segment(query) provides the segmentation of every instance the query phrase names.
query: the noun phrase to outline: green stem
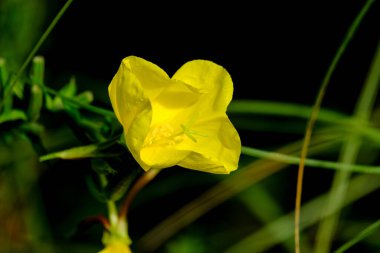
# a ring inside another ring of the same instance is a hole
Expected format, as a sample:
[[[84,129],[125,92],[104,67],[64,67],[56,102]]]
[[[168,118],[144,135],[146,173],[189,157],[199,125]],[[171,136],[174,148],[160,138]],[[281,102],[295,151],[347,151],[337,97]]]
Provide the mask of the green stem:
[[[380,82],[380,73],[379,69],[380,65],[380,42],[379,44],[368,74],[366,82],[363,88],[355,108],[354,118],[356,118],[356,124],[359,126],[368,124],[375,100],[377,96]],[[322,221],[317,232],[316,243],[316,251],[314,252],[321,253],[330,252],[333,236],[337,229],[338,221],[341,212],[338,212]],[[335,174],[330,192],[329,198],[325,210],[333,209],[341,204],[345,199],[351,173],[351,170],[343,170]],[[362,142],[361,136],[351,135],[347,141],[345,142],[341,151],[340,161],[348,165],[354,163],[359,153]]]
[[[366,13],[367,13],[370,7],[374,2],[374,0],[368,0],[357,16],[352,24],[349,29],[342,43],[332,61],[323,80],[314,104],[312,112],[306,127],[304,139],[301,152],[301,158],[298,171],[297,180],[297,188],[295,204],[295,218],[294,222],[295,228],[295,252],[298,253],[300,252],[300,228],[299,230],[302,189],[302,186],[304,170],[304,162],[308,152],[308,148],[315,123],[317,119],[318,115],[324,96],[332,75],[336,68],[337,64],[340,60],[343,54],[346,50],[348,45],[353,37]]]
[[[4,103],[3,104],[2,108],[0,105],[0,113],[3,112],[7,112],[11,111],[13,102],[13,97],[11,96],[5,96],[6,94],[5,95],[8,85],[9,87],[9,72],[7,68],[6,62],[4,58],[0,58],[0,86],[1,90],[0,95],[0,103]]]
[[[110,117],[115,118],[115,115],[113,111],[107,110],[102,108],[87,104],[81,103],[65,96],[56,91],[55,90],[45,86],[43,88],[45,92],[57,96],[73,105],[77,106],[91,112],[101,115],[105,117]]]
[[[44,58],[40,56],[37,56],[33,58],[33,62],[31,76],[32,84],[30,87],[30,98],[28,110],[28,114],[29,120],[33,122],[37,121],[40,116],[40,112],[43,105],[43,94],[41,86],[36,84],[41,84],[43,83],[45,68],[45,63]]]
[[[33,48],[24,62],[16,74],[12,79],[12,80],[10,84],[5,91],[5,96],[3,97],[7,97],[11,95],[14,87],[17,83],[18,79],[20,78],[22,74],[25,70],[27,66],[33,58],[39,49],[50,33],[66,11],[73,1],[74,0],[68,0],[50,24],[46,30],[42,35],[36,44]],[[4,104],[4,100],[0,102],[0,112]]]
[[[286,241],[294,236],[293,231],[290,227],[294,218],[294,213],[291,212],[275,219],[270,223],[255,230],[250,234],[236,243],[229,248],[224,250],[223,253],[238,253],[267,252],[273,252],[273,248],[281,243]],[[372,175],[359,175],[351,179],[347,197],[342,204],[342,206],[336,207],[339,209],[329,211],[326,215],[330,215],[338,210],[351,205],[356,202],[357,203],[366,196],[378,193],[380,186],[380,180]],[[319,211],[324,207],[328,193],[323,193],[312,199],[302,206],[302,217],[301,228],[313,230],[317,222],[322,218]],[[364,252],[359,250],[349,250],[345,253],[356,252]],[[311,253],[315,251],[307,251]]]
[[[369,226],[361,232],[358,236],[351,240],[346,243],[333,252],[334,253],[343,253],[345,252],[354,245],[365,238],[372,234],[374,231],[379,229],[380,227],[380,220],[377,221]]]
[[[282,102],[272,101],[251,100],[245,99],[236,99],[232,101],[227,110],[228,114],[258,114],[267,116],[270,115],[289,118],[290,117],[303,118],[308,119],[310,116],[312,108],[309,106],[298,104]],[[318,116],[318,120],[326,123],[342,125],[347,124],[350,119],[348,115],[334,111],[326,109],[322,109]]]
[[[308,119],[311,113],[312,108],[308,106],[297,104],[270,101],[248,100],[233,100],[227,112],[230,114],[254,114],[276,116],[287,118],[291,117]],[[318,122],[336,125],[343,128],[342,130],[350,133],[359,134],[380,145],[380,131],[376,128],[370,125],[362,124],[358,125],[356,122],[357,119],[348,115],[334,111],[322,108],[318,115]]]
[[[109,215],[109,219],[111,227],[116,227],[118,223],[118,213],[117,209],[116,204],[113,200],[107,200],[107,206]]]
[[[108,216],[109,218],[110,227],[116,227],[118,222],[118,214],[116,204],[113,200],[109,199],[108,199],[106,203],[107,203]],[[102,187],[103,188],[107,187],[108,181],[105,175],[103,174],[98,174],[99,176],[100,183]]]
[[[371,166],[351,164],[341,163],[321,160],[315,159],[305,159],[305,165],[311,167],[321,168],[326,169],[340,170],[357,172],[362,173],[376,174],[380,174],[380,166]],[[298,165],[300,162],[300,158],[295,156],[288,155],[275,152],[270,152],[249,147],[242,146],[242,154],[247,155],[253,157],[264,159],[268,159],[285,163],[292,165]]]

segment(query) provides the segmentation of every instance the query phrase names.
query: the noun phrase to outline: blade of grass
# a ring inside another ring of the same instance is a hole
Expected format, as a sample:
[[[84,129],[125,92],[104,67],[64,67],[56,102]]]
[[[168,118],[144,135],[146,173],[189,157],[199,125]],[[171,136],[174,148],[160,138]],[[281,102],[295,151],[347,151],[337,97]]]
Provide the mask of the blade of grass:
[[[380,42],[374,57],[365,83],[355,108],[354,115],[357,125],[364,125],[368,124],[375,100],[377,96],[380,82]],[[340,213],[338,212],[322,221],[317,232],[315,248],[315,252],[320,253],[325,253],[330,252],[333,237],[336,231]],[[346,195],[346,191],[351,174],[351,170],[344,170],[335,173],[330,193],[329,199],[326,206],[326,210],[333,208],[341,203],[344,199]],[[351,135],[345,143],[342,148],[340,159],[341,162],[347,164],[351,164],[355,162],[362,144],[362,139],[356,135]]]
[[[371,166],[352,164],[334,162],[314,159],[305,159],[305,166],[320,168],[334,170],[355,172],[373,174],[380,174],[380,166]],[[299,157],[287,155],[276,152],[270,152],[258,149],[242,146],[242,154],[248,155],[254,157],[265,159],[268,159],[288,164],[297,165],[301,162]]]
[[[366,228],[354,238],[344,244],[332,253],[342,253],[344,252],[360,241],[367,237],[377,230],[379,230],[380,228],[380,220],[378,220]]]
[[[294,230],[290,228],[292,227],[294,212],[291,212],[281,217],[255,232],[249,235],[245,238],[225,251],[223,253],[253,253],[270,252],[269,250],[276,245],[290,239],[294,236]],[[344,207],[347,206],[377,190],[380,189],[380,180],[372,175],[360,175],[351,179],[351,182],[348,189],[348,196],[344,201],[341,206],[336,206],[337,209],[331,209],[324,215],[330,215]],[[301,210],[303,214],[300,226],[301,231],[313,225],[321,219],[323,219],[316,210],[319,210],[323,207],[329,193],[319,195],[319,196],[303,205]]]
[[[5,97],[7,97],[11,95],[14,87],[21,76],[30,62],[33,58],[39,49],[50,33],[66,11],[73,1],[74,0],[68,0],[61,9],[50,24],[46,30],[42,35],[25,60],[15,75],[11,80],[10,84],[5,91],[4,96]],[[1,112],[3,105],[4,107],[4,100],[0,102],[0,110]]]
[[[300,224],[300,211],[301,207],[302,187],[303,178],[305,162],[306,156],[307,158],[308,148],[310,142],[313,129],[318,116],[323,99],[332,75],[343,54],[346,50],[349,43],[353,37],[359,26],[359,25],[372,4],[373,4],[374,0],[368,0],[355,19],[349,29],[342,43],[334,57],[329,67],[320,87],[316,100],[313,106],[313,109],[307,124],[305,132],[303,145],[301,151],[301,159],[299,165],[297,179],[296,193],[295,206],[295,214],[294,223],[295,235],[294,239],[295,243],[295,252],[300,253],[300,232],[299,228]]]
[[[269,189],[259,183],[252,187],[251,187],[236,196],[247,208],[251,212],[252,216],[260,220],[261,224],[268,224],[284,214],[284,209],[275,197],[271,194]],[[301,241],[302,248],[306,252],[311,252],[311,246],[310,244],[311,238],[303,237]],[[281,242],[282,247],[288,252],[294,252],[294,246],[293,241],[287,240]],[[273,231],[273,235],[276,235],[276,231]]]
[[[280,102],[270,101],[248,100],[234,100],[229,108],[228,113],[231,114],[256,114],[263,115],[278,116],[286,118],[291,117],[302,118],[309,119],[312,109],[312,108],[308,106],[297,104]],[[339,131],[344,130],[351,133],[358,133],[372,141],[380,145],[380,131],[368,124],[362,125],[355,124],[355,118],[345,114],[324,108],[321,108],[318,114],[318,122],[321,122],[331,124],[335,124],[343,128]]]
[[[231,102],[228,108],[227,112],[230,114],[256,114],[286,117],[292,117],[302,118],[309,119],[312,108],[309,106],[298,104],[284,102],[272,101],[251,100],[247,99],[236,99]],[[318,120],[326,123],[339,124],[346,124],[350,120],[349,116],[339,112],[331,110],[325,109],[321,109],[321,110],[318,116]]]
[[[286,164],[267,160],[258,160],[239,170],[217,185],[206,192],[196,199],[190,202],[145,234],[137,243],[137,247],[144,252],[153,252],[159,247],[168,239],[177,232],[219,204],[223,202],[252,185],[286,167]],[[329,146],[341,141],[339,138],[330,134],[321,134],[314,137],[311,143],[311,153],[317,153]],[[295,142],[277,151],[285,154],[299,154],[301,142]]]

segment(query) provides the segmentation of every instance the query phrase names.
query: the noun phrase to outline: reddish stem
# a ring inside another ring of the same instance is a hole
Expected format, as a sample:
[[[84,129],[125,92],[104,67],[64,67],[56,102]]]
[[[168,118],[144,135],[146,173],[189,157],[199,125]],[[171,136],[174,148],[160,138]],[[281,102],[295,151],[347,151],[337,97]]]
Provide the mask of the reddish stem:
[[[151,181],[153,180],[160,170],[156,169],[150,169],[141,176],[134,184],[124,200],[121,206],[119,213],[119,218],[123,220],[126,220],[128,213],[129,208],[132,202],[135,198],[138,192]]]
[[[110,226],[110,224],[108,220],[102,215],[99,215],[95,216],[89,217],[82,221],[79,225],[79,227],[83,227],[87,226],[92,223],[94,222],[98,222],[101,223],[106,230],[109,230]]]

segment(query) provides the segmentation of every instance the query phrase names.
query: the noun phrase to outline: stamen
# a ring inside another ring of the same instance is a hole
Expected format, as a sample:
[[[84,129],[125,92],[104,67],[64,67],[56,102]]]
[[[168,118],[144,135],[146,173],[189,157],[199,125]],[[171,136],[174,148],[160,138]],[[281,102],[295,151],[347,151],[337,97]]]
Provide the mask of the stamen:
[[[180,124],[180,125],[182,129],[184,134],[189,137],[189,138],[195,142],[197,142],[196,138],[193,136],[195,135],[203,137],[207,137],[207,135],[199,132],[197,131],[192,130],[188,127],[182,124]]]
[[[196,132],[191,130],[184,125],[182,124],[180,124],[180,125],[182,129],[184,134],[190,138],[193,142],[197,142],[196,138],[193,136],[192,135],[192,134],[196,134]]]
[[[190,138],[193,142],[197,143],[197,139],[194,137],[197,136],[207,137],[206,135],[202,134],[197,131],[192,130],[187,126],[183,124],[179,124],[182,130],[175,133],[173,127],[169,124],[163,124],[153,128],[148,135],[145,141],[144,142],[144,146],[162,146],[173,145],[177,144],[183,140],[185,134],[188,138]]]

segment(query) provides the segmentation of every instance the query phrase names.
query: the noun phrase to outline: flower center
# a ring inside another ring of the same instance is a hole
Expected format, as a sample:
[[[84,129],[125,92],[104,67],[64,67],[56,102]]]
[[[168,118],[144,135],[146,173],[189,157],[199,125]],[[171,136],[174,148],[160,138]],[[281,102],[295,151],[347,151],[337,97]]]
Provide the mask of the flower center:
[[[188,137],[194,142],[197,142],[196,137],[195,139],[194,135],[199,135],[199,133],[195,131],[192,130],[186,126],[182,124],[180,125],[183,131],[182,133],[186,135]]]
[[[177,144],[183,140],[183,132],[179,133],[175,133],[174,128],[169,124],[161,124],[151,129],[146,138],[143,146],[168,146]]]
[[[152,128],[148,134],[144,142],[144,147],[153,146],[172,146],[178,144],[184,140],[185,136],[192,140],[193,142],[197,142],[196,136],[201,136],[206,137],[198,132],[191,129],[187,126],[183,124],[180,124],[181,130],[175,131],[172,125],[168,124],[162,124]]]

